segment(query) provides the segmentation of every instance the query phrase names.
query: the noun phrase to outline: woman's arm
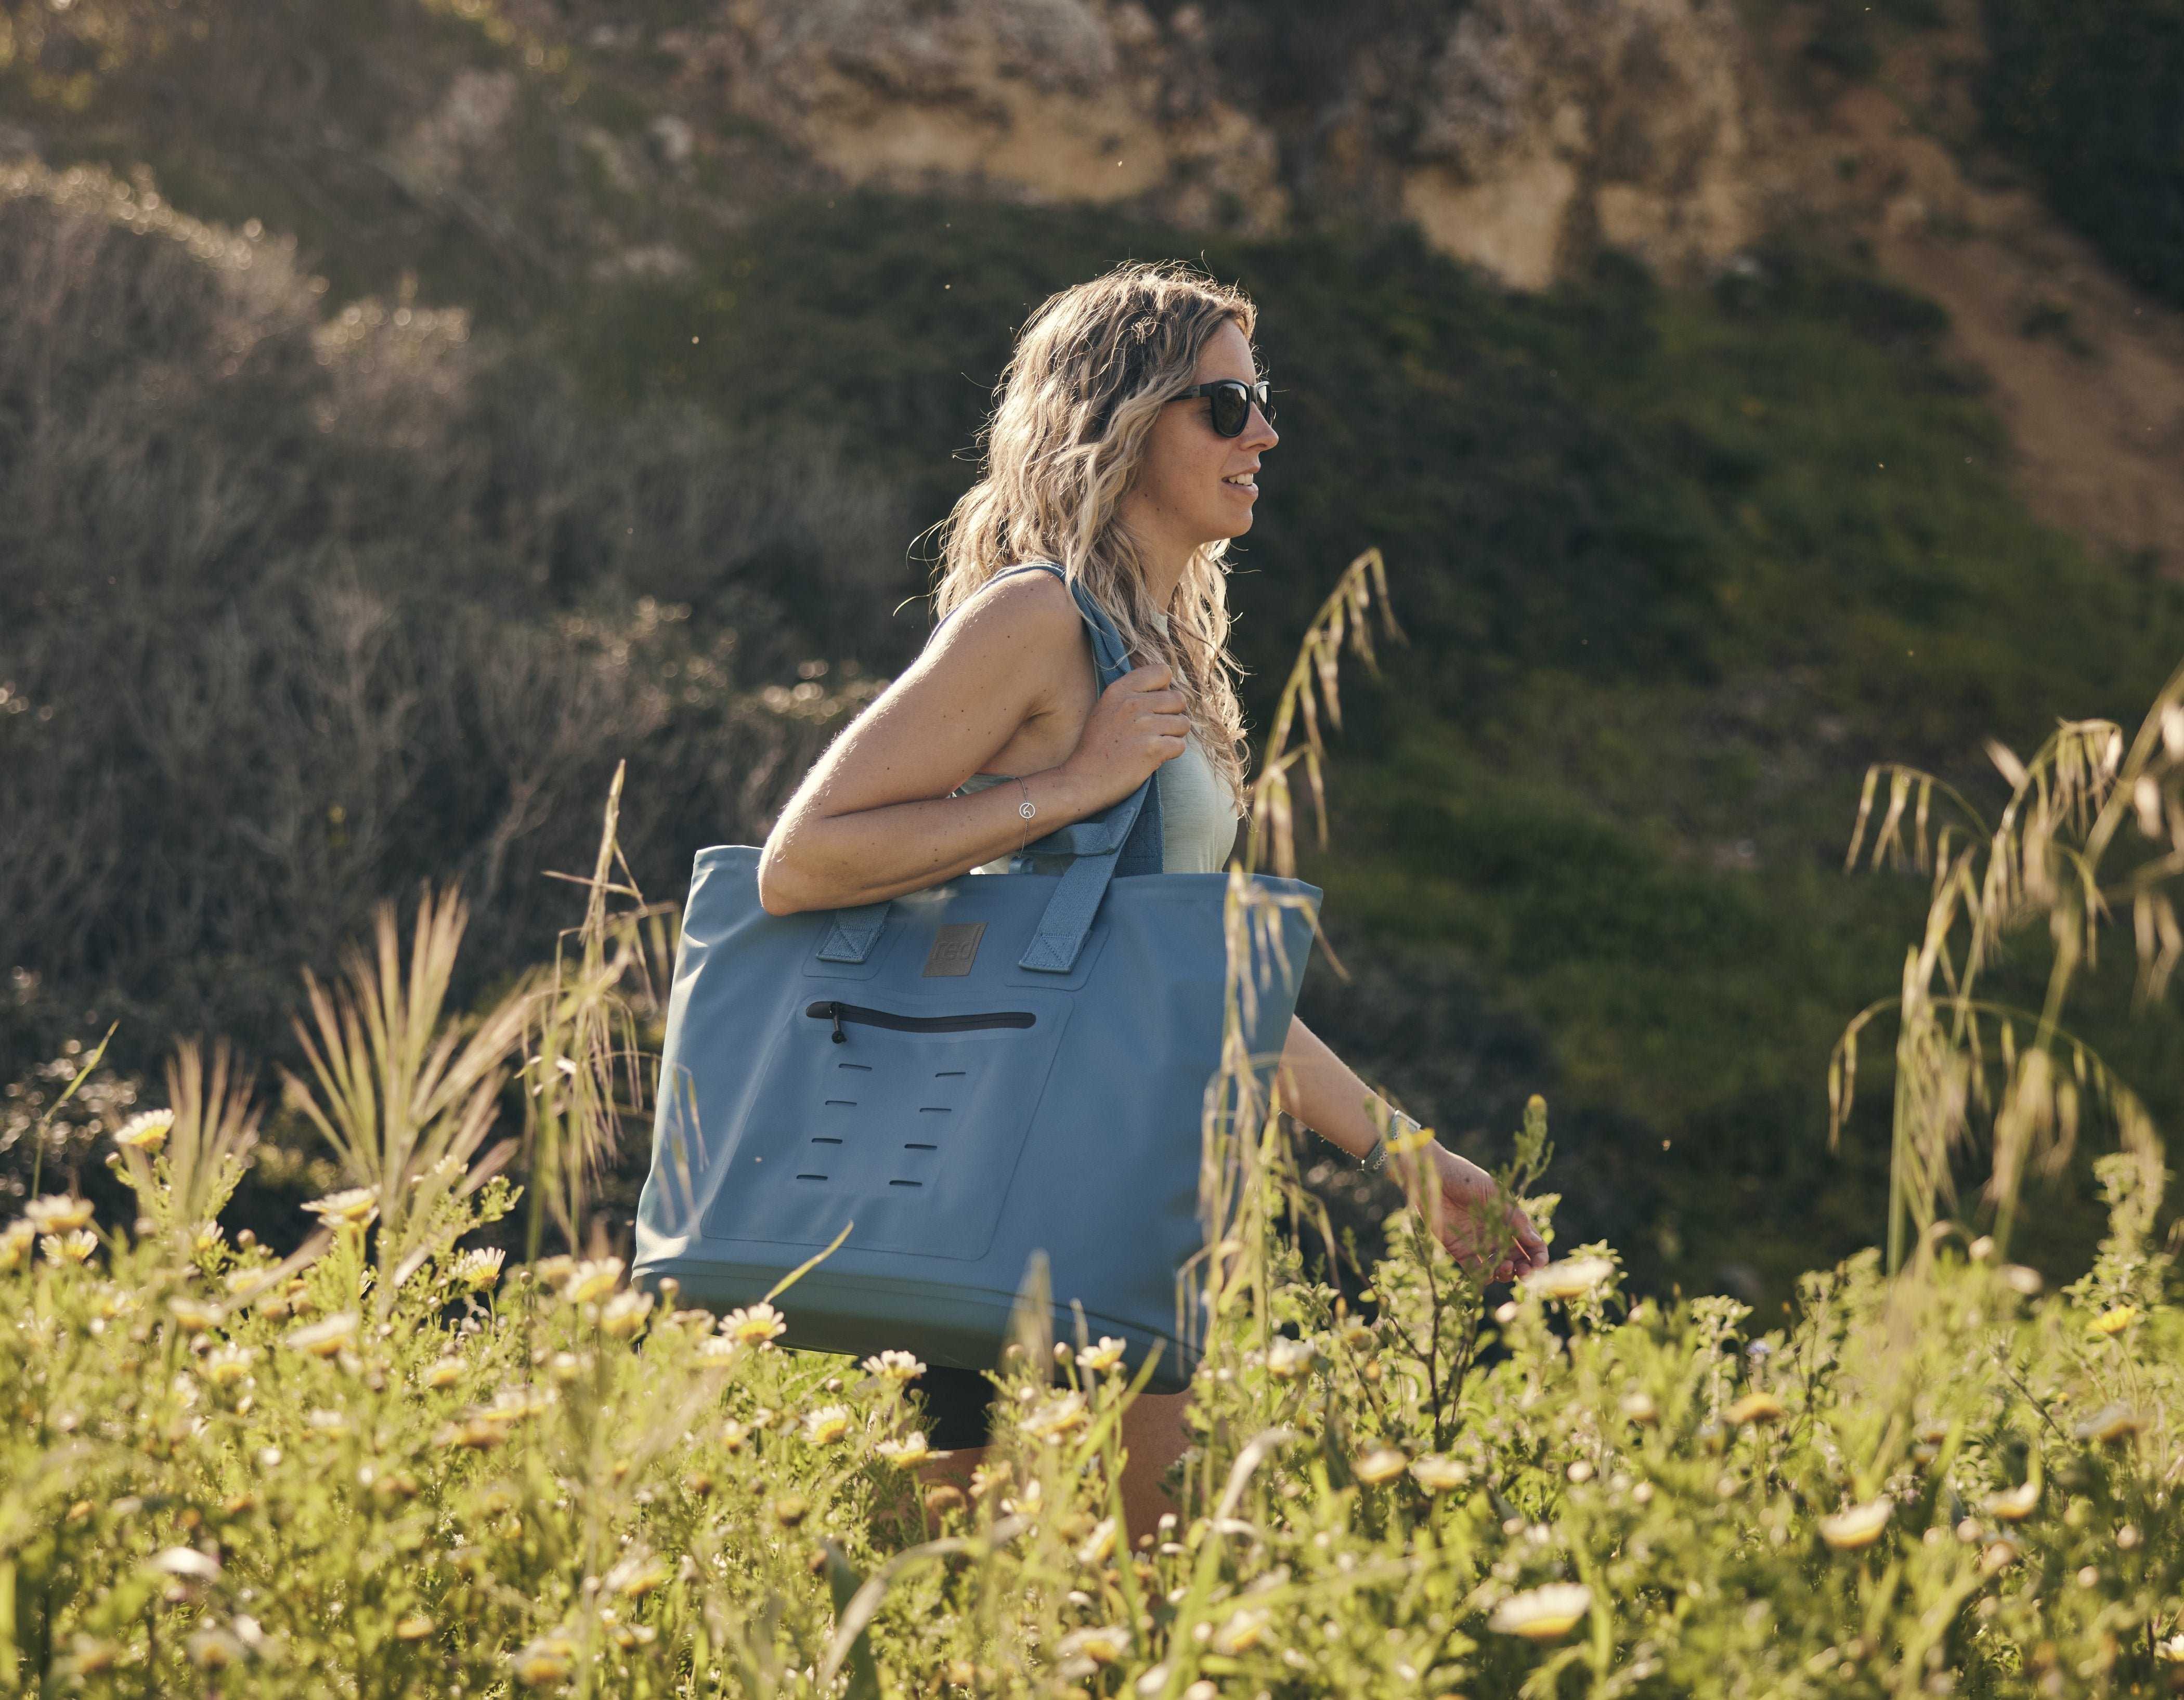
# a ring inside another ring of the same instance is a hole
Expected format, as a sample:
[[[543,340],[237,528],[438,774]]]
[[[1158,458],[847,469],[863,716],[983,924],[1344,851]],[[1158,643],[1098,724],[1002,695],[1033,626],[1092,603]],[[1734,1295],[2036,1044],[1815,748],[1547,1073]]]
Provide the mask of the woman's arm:
[[[1450,1254],[1468,1268],[1496,1280],[1518,1277],[1548,1261],[1545,1243],[1522,1210],[1513,1209],[1496,1220],[1496,1185],[1486,1172],[1435,1142],[1424,1147],[1425,1175],[1416,1172],[1418,1158],[1390,1157],[1390,1168],[1401,1180],[1413,1205],[1426,1213]],[[1284,1108],[1299,1121],[1354,1158],[1367,1156],[1393,1113],[1320,1038],[1293,1015],[1277,1078]]]
[[[770,914],[871,903],[943,882],[1121,799],[1183,746],[1188,722],[1165,668],[1139,668],[1107,688],[1067,761],[961,798],[948,795],[1006,747],[1026,725],[1056,711],[1087,665],[1082,618],[1066,586],[1043,572],[999,582],[957,612],[923,653],[831,746],[793,796],[762,849],[758,874],[759,901]],[[1037,813],[1028,821],[1018,812],[1027,795]]]

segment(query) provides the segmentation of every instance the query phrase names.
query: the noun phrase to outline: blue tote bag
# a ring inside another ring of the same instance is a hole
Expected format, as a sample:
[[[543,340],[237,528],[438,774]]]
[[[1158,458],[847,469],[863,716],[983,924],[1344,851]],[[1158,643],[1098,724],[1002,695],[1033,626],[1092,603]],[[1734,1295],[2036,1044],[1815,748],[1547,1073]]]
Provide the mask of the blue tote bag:
[[[846,1239],[782,1297],[788,1346],[860,1355],[894,1347],[958,1369],[994,1366],[1027,1270],[1045,1255],[1058,1339],[1074,1338],[1073,1300],[1093,1334],[1122,1337],[1133,1368],[1157,1347],[1154,1389],[1179,1391],[1195,1362],[1178,1306],[1178,1272],[1205,1244],[1198,1204],[1202,1117],[1224,1027],[1226,874],[1164,874],[1156,775],[1110,809],[1033,842],[1025,857],[1068,857],[1061,872],[967,875],[877,905],[774,917],[757,901],[757,847],[710,847],[696,855],[667,1012],[651,1166],[638,1205],[635,1276],[649,1284],[673,1276],[683,1301],[718,1308],[754,1303],[848,1230]],[[1247,1042],[1263,1070],[1279,1055],[1307,958],[1320,891],[1300,881],[1253,875],[1264,887],[1303,902],[1280,909],[1283,957],[1251,964],[1259,990]],[[1101,691],[1131,665],[1114,625],[1081,586],[1072,586],[1092,638]]]

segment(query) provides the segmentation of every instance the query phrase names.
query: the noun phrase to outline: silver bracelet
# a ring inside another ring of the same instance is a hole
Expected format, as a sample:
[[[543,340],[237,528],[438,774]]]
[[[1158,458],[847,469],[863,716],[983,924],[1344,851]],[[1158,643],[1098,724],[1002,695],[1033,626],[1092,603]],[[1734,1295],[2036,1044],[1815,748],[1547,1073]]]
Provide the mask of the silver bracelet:
[[[1376,1179],[1384,1173],[1390,1154],[1385,1137],[1377,1137],[1372,1147],[1360,1160],[1361,1171]],[[1402,1112],[1391,1110],[1390,1117],[1390,1126],[1400,1136],[1414,1134],[1423,1131],[1422,1124]]]
[[[1019,785],[1022,798],[1017,812],[1021,819],[1027,823],[1020,843],[1018,855],[1022,855],[1028,841],[1029,823],[1036,815],[1036,807],[1030,799],[1028,785],[1023,776],[1017,775],[1015,781]]]

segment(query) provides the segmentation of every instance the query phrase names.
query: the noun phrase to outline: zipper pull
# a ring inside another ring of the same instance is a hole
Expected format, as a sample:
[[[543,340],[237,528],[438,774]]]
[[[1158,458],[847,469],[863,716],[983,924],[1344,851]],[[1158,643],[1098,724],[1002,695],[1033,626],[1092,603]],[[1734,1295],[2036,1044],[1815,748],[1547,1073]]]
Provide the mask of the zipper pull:
[[[846,1037],[842,1026],[842,1005],[838,1002],[833,1002],[827,1006],[833,1020],[832,1042],[838,1044],[845,1042]]]

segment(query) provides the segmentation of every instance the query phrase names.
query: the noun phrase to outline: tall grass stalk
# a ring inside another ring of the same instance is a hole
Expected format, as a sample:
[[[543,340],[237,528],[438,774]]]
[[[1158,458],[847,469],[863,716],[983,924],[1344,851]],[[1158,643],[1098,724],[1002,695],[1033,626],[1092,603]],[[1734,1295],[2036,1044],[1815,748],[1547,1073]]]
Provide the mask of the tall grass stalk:
[[[2184,949],[2176,903],[2184,866],[2184,668],[2165,684],[2132,738],[2109,720],[2064,721],[2027,761],[1992,742],[1987,753],[2011,793],[1992,825],[1963,793],[1927,773],[1897,764],[1878,764],[1867,773],[1846,864],[1914,868],[1932,876],[1923,937],[1907,952],[1897,995],[1859,1012],[1838,1041],[1828,1069],[1831,1140],[1838,1138],[1853,1098],[1860,1046],[1868,1029],[1888,1012],[1897,1016],[1886,1256],[1892,1271],[1955,1200],[1958,1157],[1983,1138],[1991,1159],[1982,1197],[1993,1214],[1993,1238],[2006,1250],[2028,1172],[2054,1173],[2070,1158],[2088,1108],[2105,1114],[2127,1156],[2151,1175],[2159,1168],[2160,1147],[2144,1103],[2064,1021],[2067,1003],[2120,912],[2131,914],[2141,1002],[2162,999]],[[1986,997],[1983,986],[2013,940],[2038,931],[2050,952],[2042,1003],[2031,1009]],[[1884,778],[1888,798],[1876,825],[1873,813]]]
[[[440,1207],[446,1198],[468,1197],[507,1158],[505,1151],[472,1166],[499,1114],[499,1101],[538,995],[524,986],[472,1021],[447,1010],[446,1000],[467,914],[459,894],[426,889],[417,907],[405,973],[393,907],[382,903],[375,916],[375,953],[348,952],[341,981],[331,988],[304,975],[310,1021],[295,1023],[312,1081],[283,1069],[284,1097],[327,1142],[352,1188],[368,1193],[377,1222],[376,1308],[385,1317],[404,1280],[446,1247],[437,1242],[436,1225],[450,1219]]]

